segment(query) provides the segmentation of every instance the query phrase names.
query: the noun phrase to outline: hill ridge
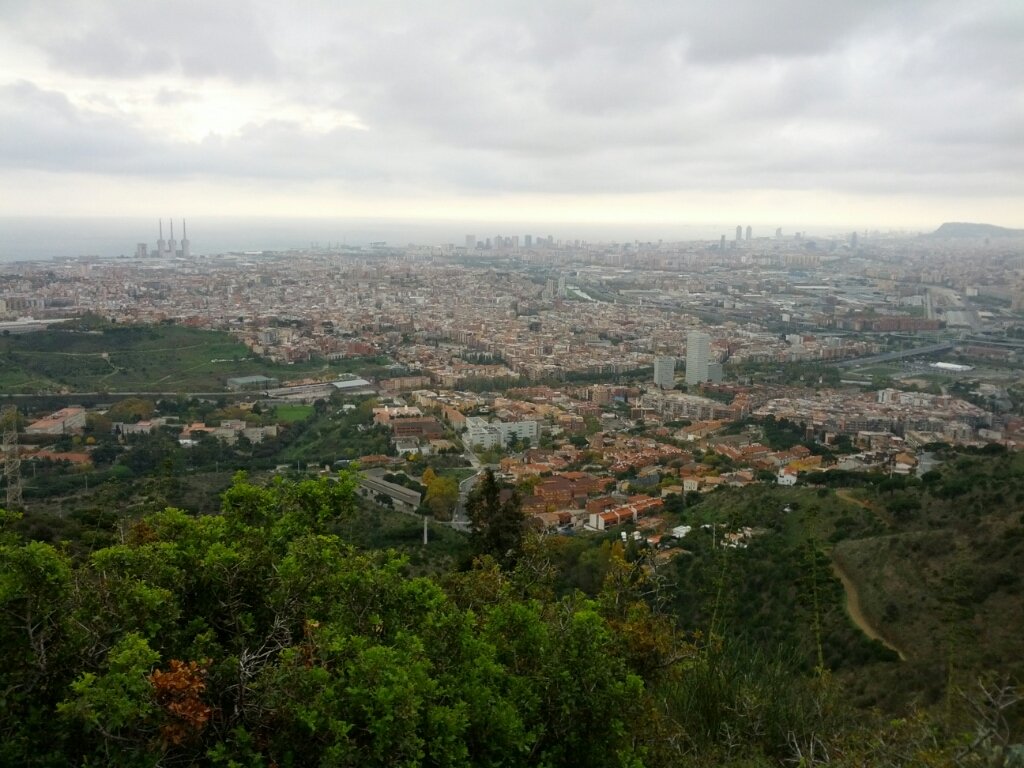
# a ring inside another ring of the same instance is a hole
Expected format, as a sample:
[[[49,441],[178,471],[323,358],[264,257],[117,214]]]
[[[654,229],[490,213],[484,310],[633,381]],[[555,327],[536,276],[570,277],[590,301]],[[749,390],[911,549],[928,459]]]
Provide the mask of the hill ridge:
[[[1011,237],[1024,236],[1024,229],[1013,229],[985,223],[959,222],[945,222],[934,232],[929,237],[965,238],[970,237]]]

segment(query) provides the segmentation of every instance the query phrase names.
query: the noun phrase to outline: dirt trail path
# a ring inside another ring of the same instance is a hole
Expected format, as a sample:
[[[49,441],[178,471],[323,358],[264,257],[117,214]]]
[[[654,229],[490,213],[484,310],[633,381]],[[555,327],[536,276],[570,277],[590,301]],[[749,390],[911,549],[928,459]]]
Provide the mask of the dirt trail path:
[[[833,571],[842,583],[846,596],[846,610],[854,624],[869,637],[878,641],[897,654],[902,661],[906,661],[906,656],[902,651],[891,643],[867,620],[862,611],[859,594],[854,583],[838,564],[833,561]]]
[[[892,525],[891,515],[877,504],[855,497],[849,489],[840,489],[836,491],[836,496],[843,500],[858,506],[871,512],[877,516],[881,521],[887,525]]]
[[[875,511],[874,506],[865,501],[853,496],[850,490],[845,488],[836,490],[836,496],[844,500],[866,509],[873,511]]]

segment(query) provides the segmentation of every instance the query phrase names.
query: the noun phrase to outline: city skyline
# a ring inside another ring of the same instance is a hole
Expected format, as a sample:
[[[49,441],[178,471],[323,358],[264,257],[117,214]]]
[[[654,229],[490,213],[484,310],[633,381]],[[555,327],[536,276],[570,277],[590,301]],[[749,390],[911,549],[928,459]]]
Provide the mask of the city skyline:
[[[131,3],[7,3],[0,25],[0,120],[0,214],[11,216],[153,216],[155,211],[188,209],[190,216],[374,217],[427,220],[690,224],[734,220],[762,231],[779,226],[892,227],[928,230],[945,221],[982,221],[1012,227],[1024,226],[1024,151],[1020,73],[1024,71],[1024,7],[1010,0],[833,5],[794,0],[780,7],[735,0],[708,12],[650,3],[579,8],[546,4],[440,5],[309,4],[299,12],[259,1],[162,8]]]

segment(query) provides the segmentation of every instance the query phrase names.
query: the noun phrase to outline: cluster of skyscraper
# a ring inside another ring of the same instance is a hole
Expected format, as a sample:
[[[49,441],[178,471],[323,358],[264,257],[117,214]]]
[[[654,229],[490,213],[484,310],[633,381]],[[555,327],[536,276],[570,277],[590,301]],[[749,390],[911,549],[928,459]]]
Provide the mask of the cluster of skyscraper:
[[[690,331],[687,335],[685,370],[685,383],[690,386],[710,381],[721,381],[721,364],[710,362],[710,346],[711,338],[707,333],[700,331]],[[670,356],[659,356],[654,360],[654,385],[663,389],[672,389],[675,385],[675,358]]]
[[[743,240],[744,231],[742,225],[736,225],[734,247],[739,245]],[[752,238],[752,226],[748,225],[745,231],[745,240],[749,242]],[[720,249],[723,250],[726,248],[726,235],[722,234],[720,240]]]
[[[465,239],[465,248],[469,251],[479,250],[518,249],[521,245],[526,248],[539,247],[552,247],[556,244],[553,236],[539,237],[535,238],[531,235],[525,235],[521,241],[518,235],[508,237],[499,235],[493,237],[480,240],[474,234],[466,234]]]
[[[157,258],[180,257],[189,258],[190,254],[190,242],[187,236],[186,224],[183,218],[182,223],[182,239],[179,244],[175,239],[174,234],[173,219],[169,219],[170,227],[170,240],[163,239],[162,218],[159,222],[159,236],[155,250],[149,251],[147,243],[137,243],[136,258],[153,257]]]

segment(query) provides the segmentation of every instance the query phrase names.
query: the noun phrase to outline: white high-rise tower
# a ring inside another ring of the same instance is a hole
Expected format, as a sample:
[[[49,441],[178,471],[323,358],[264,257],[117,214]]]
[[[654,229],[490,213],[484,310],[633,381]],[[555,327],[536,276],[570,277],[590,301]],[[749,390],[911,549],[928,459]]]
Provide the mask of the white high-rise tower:
[[[699,331],[690,331],[687,336],[687,343],[685,381],[687,385],[698,384],[709,380],[708,368],[710,353],[710,336],[706,333]]]
[[[662,389],[673,389],[675,385],[674,369],[675,371],[675,358],[670,356],[660,356],[655,358],[654,365],[653,381],[654,385]]]

